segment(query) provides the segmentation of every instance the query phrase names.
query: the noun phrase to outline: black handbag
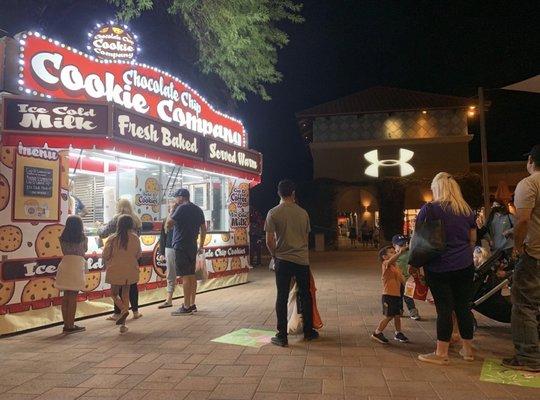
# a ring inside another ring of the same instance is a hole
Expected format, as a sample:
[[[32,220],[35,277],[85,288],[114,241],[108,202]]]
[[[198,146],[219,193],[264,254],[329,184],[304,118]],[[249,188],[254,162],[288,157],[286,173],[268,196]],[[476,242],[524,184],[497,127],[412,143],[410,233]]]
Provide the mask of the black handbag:
[[[431,202],[426,205],[426,211],[424,220],[420,221],[417,219],[414,232],[411,239],[410,243],[409,264],[414,267],[422,267],[431,261],[442,255],[446,249],[446,244],[444,228],[442,220],[438,219],[427,219],[431,209]]]

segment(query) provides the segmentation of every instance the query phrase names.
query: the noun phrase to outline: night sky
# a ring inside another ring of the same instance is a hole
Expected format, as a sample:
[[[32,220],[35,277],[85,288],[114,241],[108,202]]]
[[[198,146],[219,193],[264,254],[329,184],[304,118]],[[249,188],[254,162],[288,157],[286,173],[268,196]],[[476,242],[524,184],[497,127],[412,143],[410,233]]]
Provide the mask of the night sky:
[[[305,23],[299,25],[283,24],[282,28],[290,35],[290,44],[281,51],[278,68],[284,75],[283,81],[268,88],[273,100],[266,102],[250,95],[247,103],[234,104],[228,97],[223,84],[214,77],[208,77],[200,73],[195,63],[197,53],[191,37],[164,10],[156,9],[131,22],[130,26],[140,37],[143,50],[139,60],[167,70],[188,82],[219,108],[241,118],[250,134],[251,146],[264,154],[263,184],[253,190],[253,204],[263,212],[276,203],[275,185],[281,178],[288,177],[298,181],[311,179],[311,162],[308,148],[300,137],[294,115],[297,111],[376,85],[397,87],[470,97],[475,96],[478,85],[488,88],[487,97],[492,103],[488,116],[489,158],[494,161],[519,160],[521,154],[539,140],[540,112],[540,95],[535,95],[502,91],[496,89],[540,73],[540,30],[538,26],[540,11],[537,1],[391,1],[329,0],[304,2]],[[49,0],[1,0],[0,5],[0,28],[12,35],[22,30],[33,29],[82,49],[86,46],[86,33],[95,23],[112,19],[115,10],[103,0],[83,1]],[[471,161],[479,161],[479,140],[476,134],[471,147]],[[477,126],[472,125],[471,133],[477,133]]]

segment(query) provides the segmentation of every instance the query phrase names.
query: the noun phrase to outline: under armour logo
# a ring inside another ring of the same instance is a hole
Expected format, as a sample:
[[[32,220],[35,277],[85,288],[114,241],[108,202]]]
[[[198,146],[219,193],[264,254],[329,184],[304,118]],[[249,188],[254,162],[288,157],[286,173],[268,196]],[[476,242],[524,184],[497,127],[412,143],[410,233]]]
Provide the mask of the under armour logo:
[[[365,174],[369,176],[375,177],[379,177],[379,167],[388,167],[399,166],[400,170],[400,176],[406,176],[411,174],[415,172],[413,166],[408,163],[414,156],[414,152],[406,149],[399,149],[399,159],[393,159],[379,160],[378,150],[373,150],[368,152],[364,154],[364,158],[371,164],[365,170]]]

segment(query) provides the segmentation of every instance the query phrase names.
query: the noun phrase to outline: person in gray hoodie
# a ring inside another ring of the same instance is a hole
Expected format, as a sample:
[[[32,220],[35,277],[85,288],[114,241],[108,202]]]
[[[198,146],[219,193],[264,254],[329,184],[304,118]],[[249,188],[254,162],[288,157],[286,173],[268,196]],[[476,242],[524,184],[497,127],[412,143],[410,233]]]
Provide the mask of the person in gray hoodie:
[[[486,223],[480,219],[476,220],[479,228],[479,237],[483,237],[489,240],[491,249],[493,251],[501,250],[510,254],[514,246],[513,232],[515,223],[515,219],[503,202],[496,200],[493,204],[489,217]]]

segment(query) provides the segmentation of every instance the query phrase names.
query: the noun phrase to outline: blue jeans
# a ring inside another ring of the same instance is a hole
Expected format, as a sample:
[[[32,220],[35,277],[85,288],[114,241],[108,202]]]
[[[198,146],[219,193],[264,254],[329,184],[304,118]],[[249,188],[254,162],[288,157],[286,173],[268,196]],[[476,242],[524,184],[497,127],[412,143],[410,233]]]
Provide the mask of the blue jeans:
[[[513,302],[511,320],[512,334],[516,355],[516,359],[523,364],[540,367],[540,353],[538,345],[539,336],[538,329],[538,320],[540,305],[540,260],[534,258],[525,253],[516,264],[513,275],[513,281],[511,290],[512,304]]]

